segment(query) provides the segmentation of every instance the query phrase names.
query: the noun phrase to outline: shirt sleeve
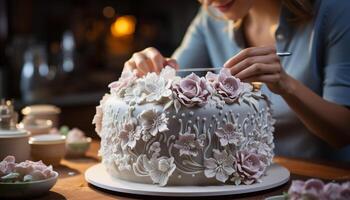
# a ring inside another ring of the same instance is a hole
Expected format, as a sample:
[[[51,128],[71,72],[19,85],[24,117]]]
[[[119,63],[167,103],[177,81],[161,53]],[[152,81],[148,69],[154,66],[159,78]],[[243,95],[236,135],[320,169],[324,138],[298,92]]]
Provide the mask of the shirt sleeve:
[[[181,44],[173,54],[172,58],[176,59],[180,66],[180,68],[196,68],[205,67],[209,66],[210,62],[208,54],[208,51],[205,39],[205,29],[204,22],[206,17],[208,17],[206,11],[202,8],[201,8],[189,27]]]
[[[340,3],[332,3],[328,5],[327,12],[325,16],[324,29],[326,37],[325,38],[325,60],[324,77],[323,98],[327,100],[341,105],[350,106],[350,25],[349,21],[350,17],[350,2],[344,1],[337,1]]]

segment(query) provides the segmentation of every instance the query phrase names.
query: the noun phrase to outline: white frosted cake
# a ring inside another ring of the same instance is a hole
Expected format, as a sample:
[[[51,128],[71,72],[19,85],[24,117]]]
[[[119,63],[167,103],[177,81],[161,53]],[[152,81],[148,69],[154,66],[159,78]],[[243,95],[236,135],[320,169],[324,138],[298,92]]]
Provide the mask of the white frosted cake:
[[[145,77],[138,78],[130,72],[123,73],[119,80],[110,84],[110,94],[105,95],[97,108],[93,122],[96,126],[96,131],[101,138],[101,147],[99,153],[108,172],[111,176],[130,181],[164,186],[169,185],[184,185],[253,184],[260,181],[266,169],[272,162],[274,145],[273,141],[274,121],[271,115],[270,104],[267,98],[258,91],[252,91],[252,86],[232,76],[227,69],[221,70],[219,74],[208,72],[205,77],[199,77],[193,73],[183,78],[177,77],[174,69],[167,67],[158,75],[154,73],[148,73]]]

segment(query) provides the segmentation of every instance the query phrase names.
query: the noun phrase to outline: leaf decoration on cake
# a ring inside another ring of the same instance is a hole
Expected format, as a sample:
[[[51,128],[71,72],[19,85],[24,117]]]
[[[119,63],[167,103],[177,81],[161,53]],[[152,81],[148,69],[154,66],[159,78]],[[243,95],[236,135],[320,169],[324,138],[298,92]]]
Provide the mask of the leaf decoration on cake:
[[[174,101],[174,107],[177,114],[181,108],[181,104],[176,98]]]
[[[173,105],[174,101],[173,100],[169,100],[168,102],[164,104],[163,112],[164,111],[168,109]]]

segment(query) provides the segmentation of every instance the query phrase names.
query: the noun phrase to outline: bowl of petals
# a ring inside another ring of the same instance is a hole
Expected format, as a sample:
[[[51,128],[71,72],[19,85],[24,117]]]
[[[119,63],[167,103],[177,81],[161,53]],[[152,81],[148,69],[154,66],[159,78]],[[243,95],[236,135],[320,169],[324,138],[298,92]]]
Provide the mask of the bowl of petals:
[[[317,179],[310,179],[305,181],[299,180],[293,180],[288,192],[282,195],[274,196],[266,198],[265,200],[345,200],[350,199],[350,181],[339,183],[333,182],[325,183],[321,180]]]
[[[65,144],[66,152],[66,157],[69,158],[79,158],[84,157],[90,146],[92,140],[90,137],[86,137],[84,132],[77,128],[68,129],[70,128],[67,126],[62,126],[59,130],[54,128],[50,130],[50,134],[57,134],[64,135],[66,138],[66,146]]]
[[[35,162],[27,160],[16,164],[14,156],[8,156],[0,162],[0,199],[17,198],[29,198],[41,196],[48,192],[55,184],[58,177],[58,173],[53,170],[51,165],[49,166],[45,165],[42,161]]]

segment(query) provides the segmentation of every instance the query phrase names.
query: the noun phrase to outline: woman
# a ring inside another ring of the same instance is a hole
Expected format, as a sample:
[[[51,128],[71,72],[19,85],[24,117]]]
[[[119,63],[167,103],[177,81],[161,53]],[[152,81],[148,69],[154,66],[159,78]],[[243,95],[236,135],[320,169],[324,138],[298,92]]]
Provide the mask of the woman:
[[[166,65],[170,65],[176,68],[181,67],[194,67],[222,66],[230,69],[233,75],[247,82],[263,82],[267,86],[262,88],[264,93],[268,95],[273,104],[274,115],[277,120],[275,133],[276,151],[277,155],[294,156],[308,158],[321,158],[350,160],[350,104],[350,23],[346,20],[350,19],[350,3],[345,1],[273,0],[202,0],[202,8],[190,26],[181,46],[175,52],[172,59],[163,57],[155,48],[148,48],[135,54],[125,64],[124,70],[133,70],[139,75],[152,71],[158,72]],[[277,57],[276,52],[293,52],[292,56],[281,58]]]

